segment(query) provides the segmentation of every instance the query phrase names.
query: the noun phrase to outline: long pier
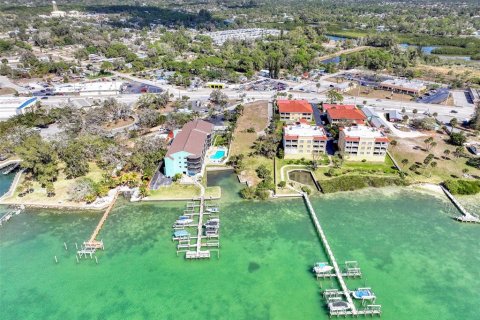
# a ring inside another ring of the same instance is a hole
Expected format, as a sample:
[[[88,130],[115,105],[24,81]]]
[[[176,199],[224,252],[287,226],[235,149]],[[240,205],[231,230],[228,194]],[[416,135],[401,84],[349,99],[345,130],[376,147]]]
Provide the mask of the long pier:
[[[349,293],[349,289],[348,289],[344,280],[342,272],[341,272],[335,257],[331,249],[324,232],[320,224],[313,208],[307,194],[302,192],[303,197],[308,208],[312,219],[314,222],[317,232],[319,235],[324,247],[327,252],[330,261],[334,268],[336,276],[348,302],[351,307],[351,311],[350,311],[353,316],[357,316],[358,312],[354,303]]]
[[[446,195],[462,214],[462,215],[455,218],[457,221],[464,222],[480,223],[480,218],[477,214],[467,211],[458,201],[444,186],[440,185],[443,191]]]
[[[118,197],[119,192],[116,190],[114,197],[111,203],[103,215],[97,226],[93,232],[88,242],[90,243],[94,243],[96,242],[96,238],[98,235],[114,205]]]

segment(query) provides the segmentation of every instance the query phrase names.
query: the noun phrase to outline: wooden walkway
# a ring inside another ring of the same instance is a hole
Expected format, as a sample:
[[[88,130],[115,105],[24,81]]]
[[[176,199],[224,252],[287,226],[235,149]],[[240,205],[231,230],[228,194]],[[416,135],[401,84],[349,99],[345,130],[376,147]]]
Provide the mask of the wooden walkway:
[[[343,292],[348,293],[349,291],[343,278],[343,275],[339,267],[335,257],[330,247],[324,232],[320,224],[313,208],[307,194],[306,193],[302,193],[304,199],[306,203],[312,219],[314,222],[316,228],[324,247],[327,252],[330,261],[334,268],[336,276],[341,287]],[[351,307],[350,315],[357,316],[358,312],[354,303],[350,295],[349,294],[345,294],[347,301]]]
[[[202,250],[202,246],[211,246],[206,244],[202,244],[202,238],[205,238],[202,236],[203,230],[203,221],[205,206],[205,188],[200,183],[196,182],[196,184],[200,187],[201,193],[199,200],[200,201],[199,208],[197,229],[196,243],[194,244],[195,251],[191,250],[186,251],[185,259],[197,259],[210,258],[211,255],[210,250]],[[189,243],[188,247],[192,247]],[[219,246],[218,245],[210,245],[213,246]],[[187,247],[186,244],[184,247]]]
[[[105,222],[115,203],[118,197],[118,195],[119,193],[117,189],[116,192],[112,201],[108,208],[106,210],[102,217],[97,226],[93,232],[89,240],[88,239],[88,243],[94,243],[96,242],[96,238],[98,235]]]
[[[463,222],[465,222],[480,223],[480,217],[476,214],[470,212],[465,209],[458,201],[444,186],[440,185],[440,186],[446,195],[458,209],[462,214],[462,216],[459,216],[455,218],[457,220]]]

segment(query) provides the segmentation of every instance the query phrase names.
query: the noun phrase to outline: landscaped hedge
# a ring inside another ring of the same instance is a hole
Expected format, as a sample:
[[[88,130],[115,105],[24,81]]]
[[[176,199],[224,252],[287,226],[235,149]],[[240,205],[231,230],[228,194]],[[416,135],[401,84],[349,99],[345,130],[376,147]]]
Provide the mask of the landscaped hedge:
[[[323,193],[331,193],[341,191],[351,191],[368,187],[376,187],[399,186],[404,186],[408,184],[405,181],[399,177],[385,177],[373,176],[351,175],[346,175],[326,180],[317,181]]]
[[[453,194],[467,195],[471,195],[476,194],[480,192],[480,181],[478,180],[447,180],[444,184],[447,189]]]

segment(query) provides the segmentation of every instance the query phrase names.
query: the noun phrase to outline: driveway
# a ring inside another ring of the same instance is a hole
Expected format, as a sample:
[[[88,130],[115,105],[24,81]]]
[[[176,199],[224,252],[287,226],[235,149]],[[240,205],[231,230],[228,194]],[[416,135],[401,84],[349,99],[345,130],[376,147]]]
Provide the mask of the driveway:
[[[387,121],[382,112],[377,112],[378,117],[384,121],[386,123],[392,134],[400,138],[414,138],[424,136],[426,135],[422,133],[417,131],[415,131],[405,132],[397,129],[394,126],[391,122]]]

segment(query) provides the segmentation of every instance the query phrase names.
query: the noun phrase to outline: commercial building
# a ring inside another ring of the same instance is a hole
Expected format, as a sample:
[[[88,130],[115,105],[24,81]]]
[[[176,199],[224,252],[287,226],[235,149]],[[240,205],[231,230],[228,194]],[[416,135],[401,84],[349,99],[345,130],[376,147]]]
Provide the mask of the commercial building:
[[[36,105],[37,99],[36,97],[0,97],[0,120],[5,120],[16,115],[23,114],[29,111],[32,111],[34,106]]]
[[[211,145],[213,134],[213,124],[202,120],[195,120],[185,124],[181,130],[174,132],[174,136],[173,141],[170,146],[164,159],[165,167],[165,176],[172,177],[179,173],[193,176],[201,173],[203,168],[205,153]]]
[[[303,158],[307,159],[311,159],[314,154],[326,153],[326,145],[328,139],[324,130],[322,127],[309,125],[305,119],[303,119],[294,124],[285,126],[284,128],[283,139],[284,155],[285,159],[299,159]]]
[[[288,122],[293,123],[301,119],[305,119],[309,121],[313,120],[313,109],[311,105],[308,101],[304,100],[277,100],[278,111],[280,115],[280,120]]]
[[[357,108],[352,108],[348,105],[337,105],[326,109],[326,113],[329,123],[334,124],[365,124],[366,118],[365,114]],[[325,104],[324,107],[325,109]]]
[[[71,94],[86,95],[113,95],[120,94],[123,88],[124,82],[120,81],[99,81],[95,82],[75,83],[68,83],[56,85],[53,90],[54,94],[61,95]]]
[[[389,139],[379,129],[365,126],[354,126],[341,129],[339,135],[338,146],[343,155],[346,160],[355,161],[363,161],[361,160],[384,162],[389,143]]]
[[[391,79],[383,81],[379,84],[379,88],[385,90],[401,93],[409,94],[414,95],[419,95],[423,93],[427,88],[423,82],[404,79]]]

